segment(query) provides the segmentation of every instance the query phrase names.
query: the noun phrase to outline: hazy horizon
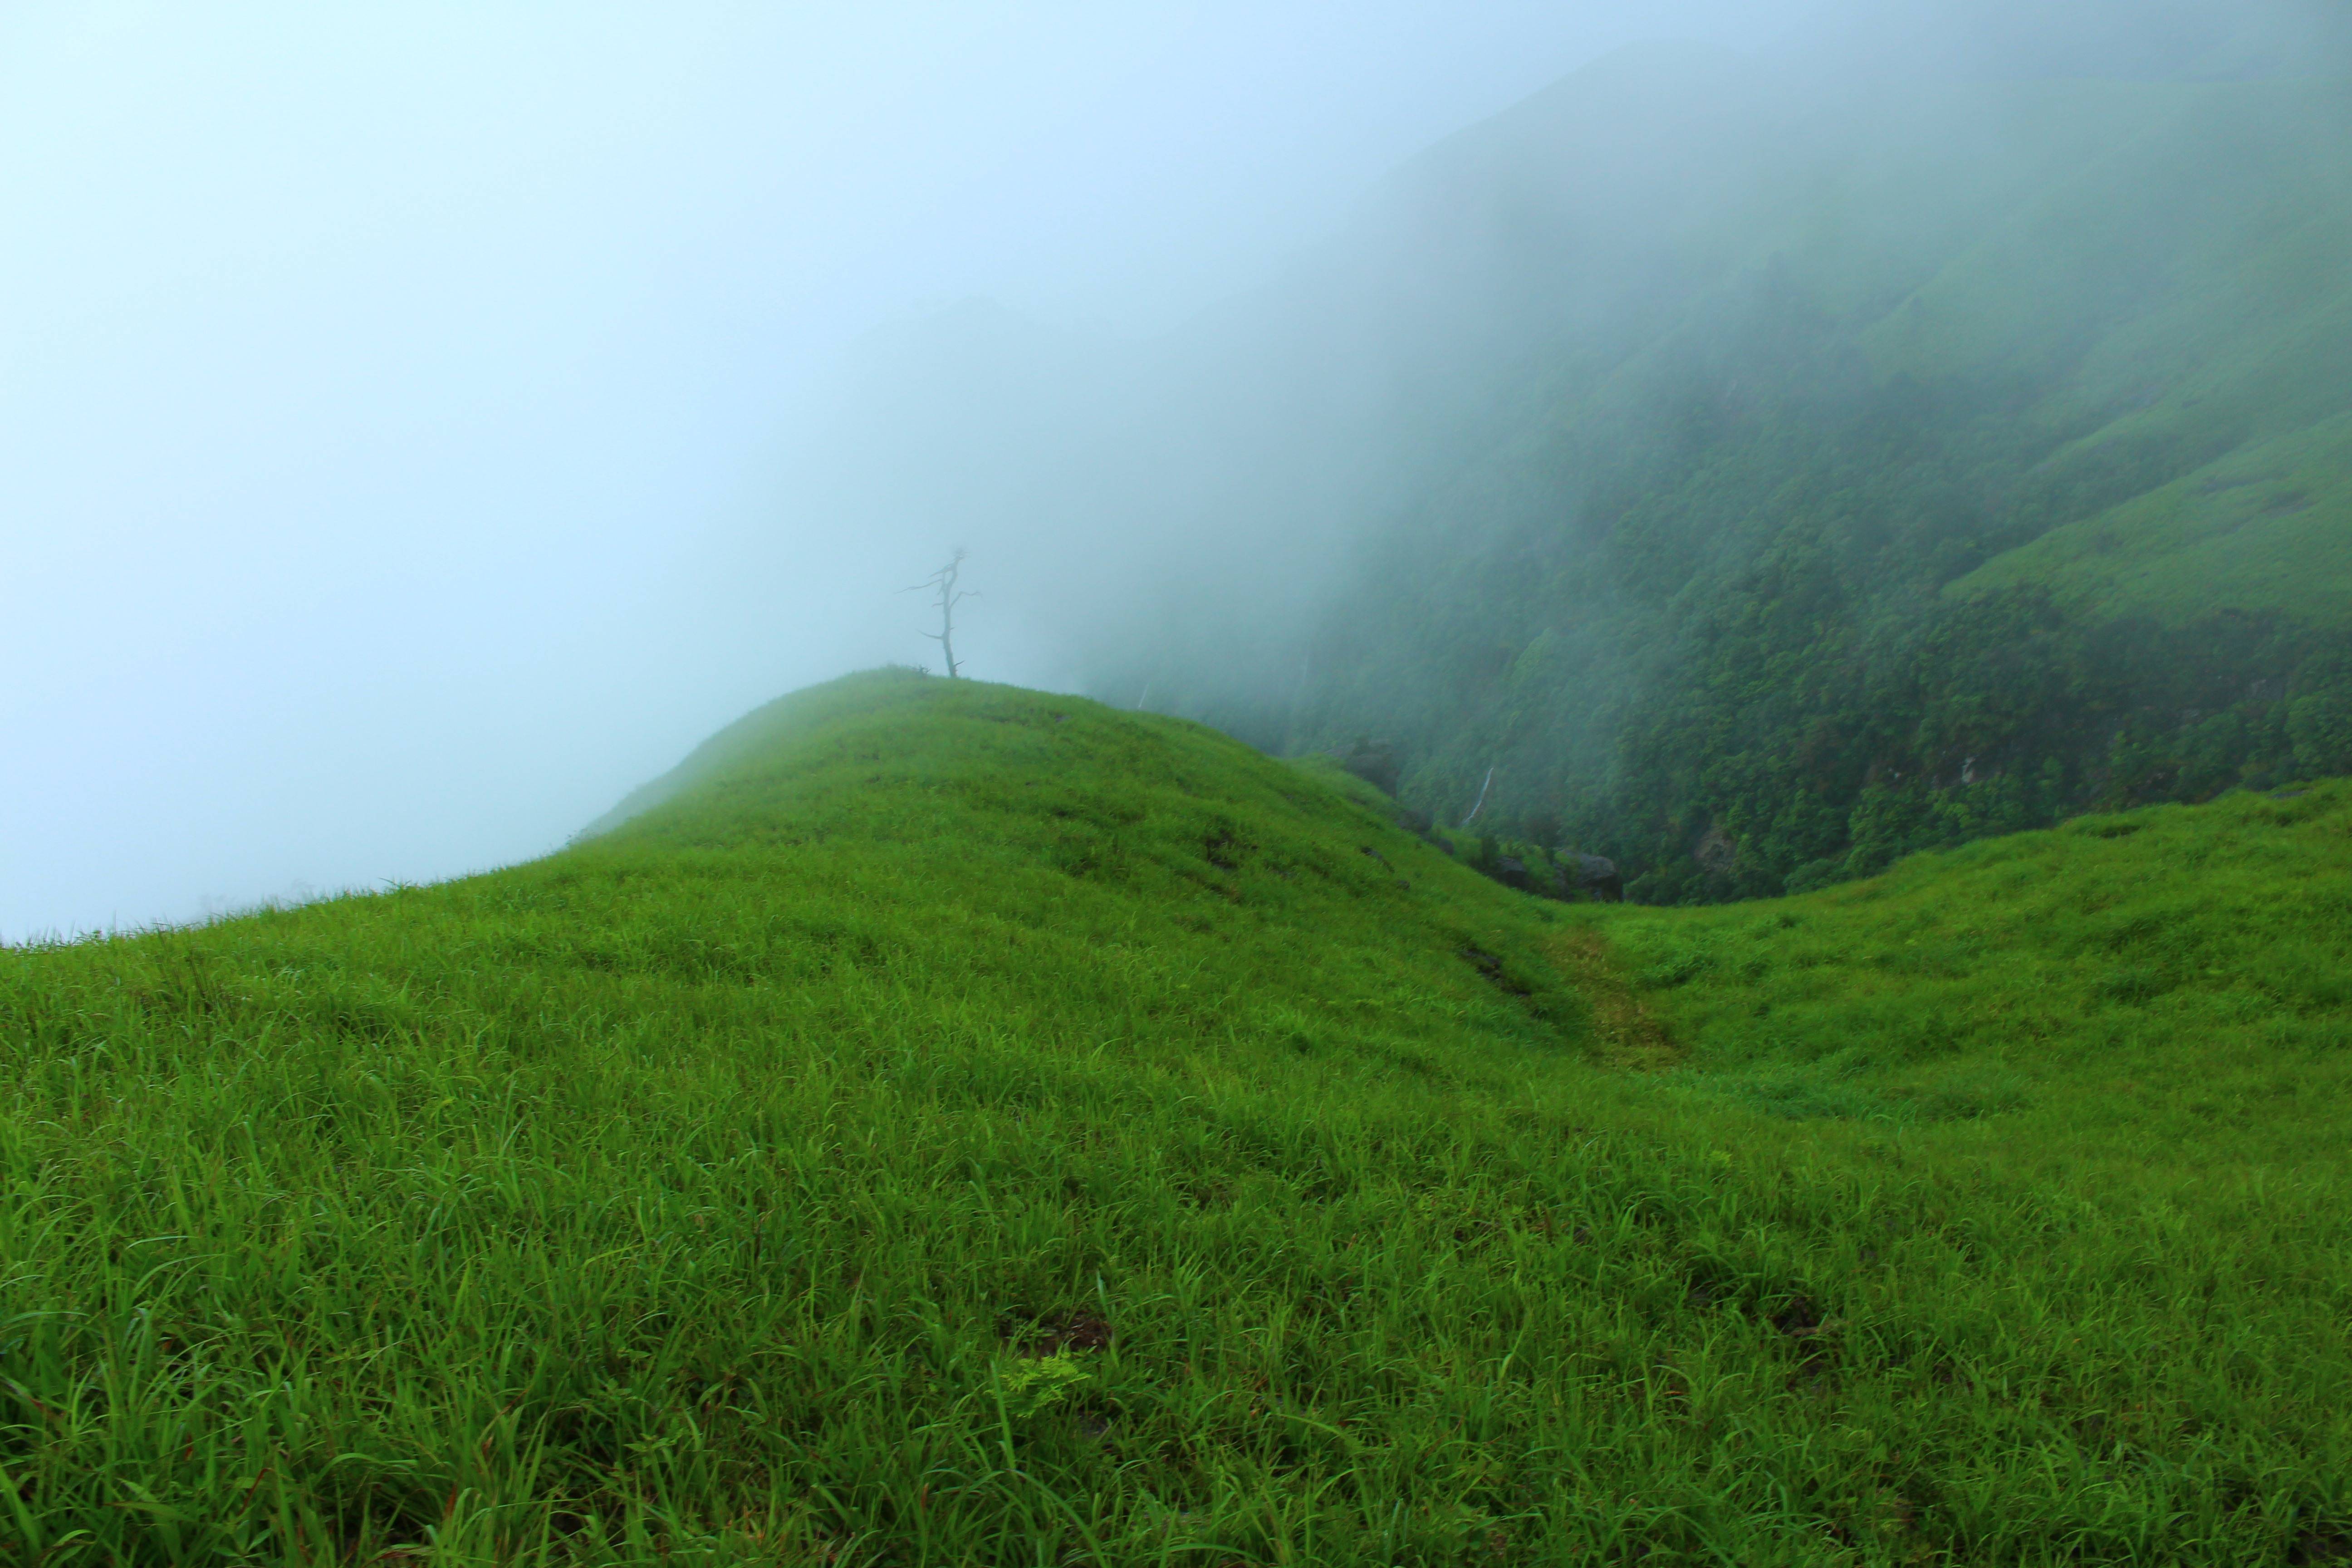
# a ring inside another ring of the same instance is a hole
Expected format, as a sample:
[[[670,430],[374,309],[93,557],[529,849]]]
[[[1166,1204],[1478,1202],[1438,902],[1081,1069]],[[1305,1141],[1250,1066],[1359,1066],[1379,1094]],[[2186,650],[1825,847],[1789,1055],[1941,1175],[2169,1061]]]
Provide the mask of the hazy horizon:
[[[1884,52],[1892,27],[1925,70],[1978,69],[1973,35],[1914,6],[1739,5],[1722,0],[1462,8],[1394,0],[1375,6],[866,7],[846,15],[713,5],[637,14],[406,8],[395,19],[255,5],[196,16],[147,5],[21,7],[0,17],[0,643],[15,677],[0,701],[0,942],[194,919],[260,901],[454,875],[547,852],[743,710],[794,687],[885,661],[936,662],[919,597],[900,595],[961,540],[953,521],[848,526],[799,459],[846,360],[976,300],[1075,342],[1151,341],[1278,279],[1401,163],[1630,42],[1673,38],[1771,52],[1798,31]],[[976,552],[960,649],[975,677],[1067,686],[1067,655]],[[2198,5],[2148,34],[2157,64],[2202,48]],[[1101,581],[1152,558],[1106,526]],[[2080,68],[2062,26],[2035,70]]]
[[[145,6],[16,8],[0,24],[0,198],[17,220],[0,249],[0,511],[11,761],[0,794],[0,940],[193,918],[271,898],[455,874],[546,851],[746,707],[813,679],[927,651],[915,603],[894,595],[948,545],[829,540],[788,514],[772,466],[785,405],[858,335],[976,296],[1046,321],[1146,333],[1265,276],[1394,163],[1633,35],[1738,31],[1726,4],[1641,7],[1255,7],[898,6],[837,14],[707,5],[662,14],[411,8],[373,17],[259,6],[190,15]],[[713,625],[697,615],[709,540],[772,519],[800,563],[769,624]],[[979,614],[968,631],[975,674],[1036,679]]]

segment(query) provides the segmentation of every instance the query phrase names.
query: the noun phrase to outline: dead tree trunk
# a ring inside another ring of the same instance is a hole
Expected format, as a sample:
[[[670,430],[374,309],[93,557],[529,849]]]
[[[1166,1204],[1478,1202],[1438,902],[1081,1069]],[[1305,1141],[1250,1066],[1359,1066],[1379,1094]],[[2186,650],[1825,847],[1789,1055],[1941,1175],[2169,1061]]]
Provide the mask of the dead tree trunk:
[[[941,631],[924,635],[941,644],[948,675],[951,679],[960,676],[960,668],[952,648],[953,611],[963,598],[978,595],[956,588],[961,567],[968,552],[958,547],[947,564],[922,584],[915,584],[907,591],[929,588],[935,591],[935,602],[941,617]]]

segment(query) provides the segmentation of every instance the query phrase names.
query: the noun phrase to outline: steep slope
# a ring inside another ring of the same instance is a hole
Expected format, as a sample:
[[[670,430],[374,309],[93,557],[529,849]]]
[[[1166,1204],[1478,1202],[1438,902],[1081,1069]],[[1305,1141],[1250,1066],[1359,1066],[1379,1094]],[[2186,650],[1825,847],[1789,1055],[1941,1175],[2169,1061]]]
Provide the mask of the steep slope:
[[[940,323],[839,407],[825,515],[952,521],[1007,584],[993,611],[1046,637],[1098,696],[1187,713],[1277,750],[1394,742],[1414,805],[1454,820],[1494,776],[1487,820],[1560,830],[1624,868],[1637,898],[1664,903],[1771,895],[1878,870],[1904,853],[2106,809],[2352,767],[2352,468],[2344,458],[2352,394],[2352,91],[2341,79],[2101,80],[2032,70],[1995,81],[1654,46],[1608,58],[1410,162],[1280,281],[1149,344],[1083,342],[976,311]],[[2159,48],[2116,6],[2047,58],[2052,72],[2101,38],[2189,64],[2235,58],[2218,14]],[[2005,7],[2028,33],[2048,7]]]
[[[735,725],[607,830],[550,859],[479,878],[0,959],[0,1541],[50,1564],[421,1555],[441,1562],[2315,1562],[2352,1536],[2340,1050],[2352,808],[2343,791],[2133,816],[1907,864],[1889,879],[1754,910],[1561,910],[1478,879],[1321,778],[1190,725],[1009,689],[881,674],[800,693]],[[1665,1069],[1658,1018],[1685,1032],[1692,1065]]]
[[[1371,731],[1408,746],[1407,793],[1440,813],[1463,809],[1491,767],[1503,816],[1561,820],[1581,846],[1615,856],[1652,901],[1753,896],[1874,870],[1905,851],[2052,821],[2070,812],[2352,769],[2352,734],[2307,717],[2352,701],[2342,667],[2352,616],[2352,480],[2340,454],[2352,394],[2352,286],[2337,261],[2352,240],[2352,100],[2341,85],[2276,81],[2201,86],[2067,82],[1918,89],[1904,103],[1859,88],[1795,107],[1753,81],[1730,163],[1744,173],[1737,200],[1699,191],[1687,243],[1722,263],[1633,353],[1568,383],[1550,409],[1469,466],[1382,540],[1313,657],[1321,676],[1294,721],[1301,744]],[[1556,161],[1554,133],[1531,109],[1495,126],[1482,201],[1520,204]],[[1662,124],[1691,86],[1654,96],[1649,123]]]

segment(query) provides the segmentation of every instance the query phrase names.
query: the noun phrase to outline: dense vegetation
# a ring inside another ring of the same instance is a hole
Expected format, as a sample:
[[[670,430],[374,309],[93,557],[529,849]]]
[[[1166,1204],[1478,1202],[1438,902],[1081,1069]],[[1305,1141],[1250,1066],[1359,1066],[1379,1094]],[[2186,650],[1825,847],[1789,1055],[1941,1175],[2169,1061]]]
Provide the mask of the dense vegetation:
[[[2343,1092],[2352,795],[2341,786],[2107,817],[1906,862],[1885,878],[1785,901],[1696,911],[1551,905],[1502,889],[1402,829],[1345,774],[1274,763],[1200,727],[1001,688],[883,674],[802,693],[737,725],[595,837],[510,871],[143,935],[0,953],[0,1541],[10,1562],[1547,1563],[2315,1563],[2352,1552]]]
[[[1949,106],[1891,113],[1877,100],[1821,110],[1852,137],[1825,153],[1796,121],[1765,121],[1770,197],[1700,202],[1704,238],[1735,258],[1612,356],[1577,370],[1385,539],[1319,644],[1316,689],[1288,724],[1294,744],[1372,733],[1405,746],[1407,798],[1458,815],[1492,767],[1497,812],[1562,823],[1578,845],[1615,857],[1650,902],[1763,896],[1878,870],[1904,853],[2108,808],[2352,768],[2352,283],[2339,263],[2352,239],[2352,100],[2337,83],[2128,87],[2065,81],[1980,91],[1996,144],[1952,153]],[[1527,110],[1484,132],[1483,163],[1457,154],[1449,186],[1496,208],[1541,198],[1545,119]]]
[[[1942,80],[1661,47],[1605,60],[1413,160],[1282,281],[1146,345],[1030,334],[1003,316],[960,316],[878,381],[921,391],[877,402],[864,417],[886,437],[841,493],[976,540],[1020,620],[1066,634],[1067,660],[1107,701],[1184,712],[1278,752],[1392,743],[1409,805],[1457,823],[1493,778],[1486,821],[1614,858],[1639,900],[1683,902],[1773,895],[1875,871],[1906,853],[2112,808],[2352,768],[2352,85],[2176,62],[2198,79]],[[2116,58],[2156,34],[2143,5],[2116,16]]]
[[[1495,770],[1492,813],[1524,830],[1556,818],[1578,847],[1617,859],[1640,898],[1664,903],[1765,895],[1873,871],[1905,852],[2113,807],[2352,765],[2352,90],[2343,79],[2230,79],[2227,61],[2174,61],[2200,79],[1951,81],[1654,47],[1607,59],[1412,160],[1280,281],[1145,344],[1046,332],[974,307],[913,331],[842,391],[811,457],[827,512],[935,533],[945,518],[990,561],[998,615],[1060,635],[1060,657],[1105,700],[1190,714],[1277,752],[1393,742],[1412,806],[1456,821]],[[2119,44],[2153,36],[2139,6],[2114,19]]]

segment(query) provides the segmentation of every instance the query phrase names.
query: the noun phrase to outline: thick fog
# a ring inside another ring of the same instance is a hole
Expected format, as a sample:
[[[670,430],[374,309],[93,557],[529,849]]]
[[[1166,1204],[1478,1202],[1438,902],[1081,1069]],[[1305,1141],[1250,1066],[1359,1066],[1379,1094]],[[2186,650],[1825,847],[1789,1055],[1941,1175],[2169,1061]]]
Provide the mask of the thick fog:
[[[0,941],[177,920],[328,889],[433,879],[544,853],[741,710],[792,687],[882,661],[937,664],[917,584],[959,545],[971,548],[958,648],[972,675],[1146,699],[1154,664],[1309,611],[1334,581],[1333,554],[1403,471],[1426,472],[1498,392],[1444,365],[1509,358],[1528,323],[1528,285],[1437,236],[1356,244],[1415,206],[1430,149],[1629,43],[1681,38],[1801,77],[1855,59],[1924,76],[2278,70],[2318,46],[2301,12],[2186,5],[2027,7],[1996,28],[1974,6],[1368,1],[1359,5],[358,7],[20,5],[0,11]],[[1611,280],[1557,309],[1631,310],[1650,280],[1632,250],[1594,256]],[[1390,309],[1442,273],[1441,303]]]

